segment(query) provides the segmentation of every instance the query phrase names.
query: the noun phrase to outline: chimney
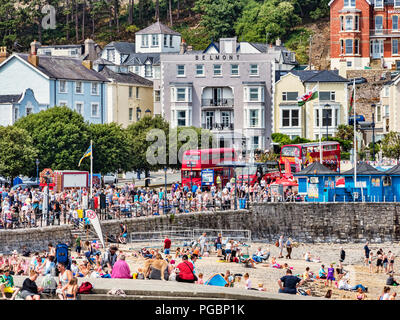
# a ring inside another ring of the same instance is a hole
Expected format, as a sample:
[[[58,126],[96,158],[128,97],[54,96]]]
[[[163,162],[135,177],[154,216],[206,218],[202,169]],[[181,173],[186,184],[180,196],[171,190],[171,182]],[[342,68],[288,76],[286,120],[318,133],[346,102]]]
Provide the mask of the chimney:
[[[7,48],[4,46],[5,47],[0,47],[0,63],[1,63],[8,58]]]
[[[183,54],[186,52],[187,46],[187,45],[184,39],[182,39],[182,41],[180,45],[180,52],[178,53]]]
[[[93,61],[97,59],[97,54],[95,48],[95,42],[91,39],[86,39],[84,43],[85,47],[85,55],[88,54],[88,55],[87,59]]]
[[[276,41],[276,46],[281,46],[281,42],[280,38],[277,38]]]
[[[31,49],[30,53],[28,57],[28,62],[35,66],[36,67],[38,67],[39,63],[39,58],[37,55],[37,50],[40,46],[41,44],[35,40],[30,44]]]

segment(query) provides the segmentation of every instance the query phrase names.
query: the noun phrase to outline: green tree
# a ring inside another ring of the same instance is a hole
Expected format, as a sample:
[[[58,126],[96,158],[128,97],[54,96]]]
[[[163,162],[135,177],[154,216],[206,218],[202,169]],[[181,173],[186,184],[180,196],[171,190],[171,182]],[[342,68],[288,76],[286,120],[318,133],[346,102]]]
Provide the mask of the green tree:
[[[32,139],[26,130],[14,126],[2,127],[0,125],[0,175],[4,177],[9,178],[11,181],[20,174],[30,176],[34,170],[37,151],[33,146]]]
[[[169,124],[160,115],[153,118],[149,116],[146,116],[127,127],[128,141],[130,145],[130,149],[131,151],[129,168],[135,170],[147,170],[149,171],[162,169],[167,163],[168,142]],[[156,138],[151,141],[147,141],[147,139],[152,130],[158,130],[163,134],[166,141],[162,141]],[[152,152],[156,156],[161,156],[161,152],[164,156],[159,163],[149,163],[148,158],[148,152]],[[154,145],[158,142],[163,146],[159,149]]]
[[[47,110],[21,118],[15,124],[16,127],[24,129],[29,133],[33,140],[33,144],[38,151],[38,156],[41,166],[55,170],[77,170],[79,160],[87,149],[90,143],[88,131],[88,127],[81,115],[73,111],[67,107],[54,107]],[[82,165],[80,169],[88,169],[87,165]]]
[[[301,18],[296,14],[295,9],[292,3],[288,1],[272,0],[267,0],[261,4],[253,0],[251,0],[247,5],[243,11],[243,13],[236,23],[235,29],[240,39],[247,41],[260,41],[264,42],[267,37],[269,42],[275,41],[278,38],[285,40],[287,39],[294,27],[301,23]]]
[[[387,134],[386,134],[381,143],[383,156],[390,158],[392,158],[398,160],[400,159],[400,134],[392,131]]]
[[[129,167],[130,153],[130,146],[127,133],[121,126],[115,123],[111,123],[109,124],[90,124],[88,130],[90,138],[93,142],[93,168],[94,172],[105,174],[118,171],[127,171],[131,168]],[[86,168],[89,163],[87,160]]]
[[[347,140],[353,142],[354,136],[354,127],[349,125],[340,124],[335,135],[335,137],[336,137],[343,140]]]
[[[210,36],[215,40],[226,37],[231,37],[235,36],[234,24],[242,12],[244,0],[197,0],[194,9],[196,12],[201,14],[201,19],[200,24],[205,27]]]

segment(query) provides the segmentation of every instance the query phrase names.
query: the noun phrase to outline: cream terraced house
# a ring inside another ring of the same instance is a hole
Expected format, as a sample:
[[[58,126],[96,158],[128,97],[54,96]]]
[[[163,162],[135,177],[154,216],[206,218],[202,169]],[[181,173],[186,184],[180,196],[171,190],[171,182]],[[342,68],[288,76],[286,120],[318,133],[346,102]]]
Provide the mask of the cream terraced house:
[[[380,96],[380,102],[376,105],[375,114],[375,120],[376,124],[375,127],[378,134],[376,136],[376,141],[382,139],[384,134],[386,134],[391,131],[400,132],[400,76],[396,76],[393,80],[385,83],[381,91]],[[382,130],[383,135],[379,131]]]
[[[292,138],[299,137],[305,138],[313,140],[319,139],[320,130],[324,138],[328,129],[328,136],[334,136],[339,125],[348,123],[348,111],[349,99],[347,85],[348,87],[348,80],[338,75],[338,71],[331,71],[327,70],[319,71],[307,71],[293,70],[285,75],[281,76],[274,86],[272,113],[273,115],[273,132],[285,134]],[[315,86],[319,86],[319,98],[308,102],[303,106],[298,106],[298,98],[307,92],[311,91]]]
[[[103,66],[102,70],[98,72],[110,81],[107,86],[108,112],[108,123],[115,122],[122,125],[124,128],[146,116],[154,116],[153,89],[153,82],[130,72],[115,72],[119,68],[116,66]]]

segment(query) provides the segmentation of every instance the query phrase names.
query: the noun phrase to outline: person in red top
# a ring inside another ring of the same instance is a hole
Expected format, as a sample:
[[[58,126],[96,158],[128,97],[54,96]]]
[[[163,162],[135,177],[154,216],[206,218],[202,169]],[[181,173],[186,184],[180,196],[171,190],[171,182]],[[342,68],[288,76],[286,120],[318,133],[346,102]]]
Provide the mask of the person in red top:
[[[165,236],[164,245],[163,250],[164,248],[164,254],[169,255],[170,253],[171,244],[171,240],[167,237],[169,236]]]
[[[188,256],[184,255],[182,258],[183,261],[175,268],[179,269],[179,274],[176,275],[176,281],[180,282],[184,282],[193,283],[197,280],[193,272],[193,264],[189,261],[188,260]]]

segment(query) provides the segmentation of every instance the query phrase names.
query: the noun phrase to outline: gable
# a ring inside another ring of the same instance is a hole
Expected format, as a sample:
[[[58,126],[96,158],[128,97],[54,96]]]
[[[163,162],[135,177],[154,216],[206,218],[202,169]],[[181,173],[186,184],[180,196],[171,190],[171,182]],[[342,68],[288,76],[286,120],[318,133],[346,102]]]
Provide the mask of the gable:
[[[27,71],[31,71],[36,73],[46,79],[50,79],[50,77],[45,74],[32,65],[27,61],[15,54],[14,54],[0,64],[0,74],[4,68],[6,68],[15,63],[23,65]]]
[[[328,4],[328,6],[330,6],[336,1],[338,0],[331,0]],[[371,5],[371,2],[368,0],[364,0],[370,5]],[[344,0],[340,0],[342,1]]]

